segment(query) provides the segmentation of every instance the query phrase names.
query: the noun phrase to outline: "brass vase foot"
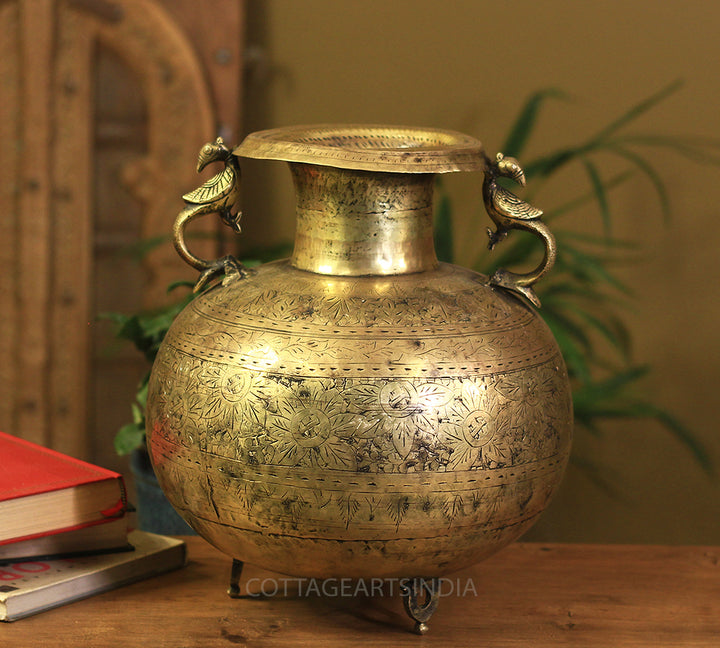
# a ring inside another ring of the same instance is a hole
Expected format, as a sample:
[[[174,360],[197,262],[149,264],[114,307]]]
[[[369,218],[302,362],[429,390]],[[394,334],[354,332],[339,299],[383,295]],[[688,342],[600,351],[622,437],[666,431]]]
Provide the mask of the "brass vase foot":
[[[407,613],[415,622],[414,632],[421,635],[427,633],[429,629],[427,622],[437,608],[439,600],[440,586],[440,581],[436,578],[431,579],[419,578],[414,578],[409,585],[405,587],[402,595],[405,609]]]
[[[230,581],[229,583],[228,594],[231,598],[240,598],[240,592],[239,583],[242,573],[244,564],[241,560],[233,559],[231,570]]]

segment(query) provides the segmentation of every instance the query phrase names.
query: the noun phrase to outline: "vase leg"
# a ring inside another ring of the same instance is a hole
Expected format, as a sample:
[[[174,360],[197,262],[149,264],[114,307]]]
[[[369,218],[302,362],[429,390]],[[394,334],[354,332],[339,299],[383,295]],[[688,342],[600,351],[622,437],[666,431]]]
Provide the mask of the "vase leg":
[[[416,623],[414,630],[417,634],[425,634],[429,629],[427,622],[438,606],[440,590],[440,580],[437,578],[428,579],[422,578],[414,578],[404,589],[402,594],[404,606],[407,613]]]
[[[235,559],[233,559],[231,570],[230,581],[228,591],[228,595],[232,598],[240,598],[240,590],[239,583],[244,565],[242,561]]]

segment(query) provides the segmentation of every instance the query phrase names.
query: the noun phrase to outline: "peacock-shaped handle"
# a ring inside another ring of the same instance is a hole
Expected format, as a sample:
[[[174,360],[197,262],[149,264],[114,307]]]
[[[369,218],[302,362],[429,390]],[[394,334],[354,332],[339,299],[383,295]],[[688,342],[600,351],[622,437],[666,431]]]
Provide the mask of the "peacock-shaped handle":
[[[507,177],[525,187],[524,172],[515,158],[505,157],[502,153],[498,153],[494,162],[486,158],[485,178],[483,184],[483,197],[486,211],[497,227],[494,231],[488,227],[489,248],[493,249],[496,244],[504,238],[510,229],[519,229],[532,232],[541,238],[545,247],[543,260],[538,267],[527,273],[516,273],[503,269],[498,269],[490,279],[490,284],[520,294],[536,307],[540,307],[540,301],[532,287],[540,279],[547,273],[554,264],[557,256],[557,249],[555,239],[547,226],[541,219],[542,211],[523,201],[503,187],[497,184],[497,177]]]
[[[199,174],[211,162],[224,162],[224,169],[199,187],[183,196],[186,206],[178,215],[173,226],[173,237],[175,248],[182,259],[202,273],[194,287],[195,292],[202,291],[216,276],[223,275],[223,284],[245,276],[249,273],[236,258],[230,255],[216,260],[203,260],[189,251],[185,238],[185,228],[189,222],[204,214],[218,213],[224,223],[239,233],[240,227],[241,212],[233,210],[240,193],[240,169],[237,157],[226,146],[222,138],[218,137],[216,141],[205,144],[201,149],[198,157],[197,170]]]

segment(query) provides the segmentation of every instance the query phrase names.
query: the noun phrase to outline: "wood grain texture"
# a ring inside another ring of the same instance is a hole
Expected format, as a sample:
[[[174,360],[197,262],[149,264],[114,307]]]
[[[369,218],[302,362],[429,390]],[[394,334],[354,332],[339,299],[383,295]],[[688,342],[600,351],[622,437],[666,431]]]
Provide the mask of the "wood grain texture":
[[[63,646],[184,648],[189,647],[296,647],[303,646],[364,647],[435,646],[532,647],[580,646],[584,648],[717,647],[720,634],[720,548],[690,547],[514,544],[481,564],[452,576],[464,583],[471,578],[478,595],[445,596],[430,623],[430,633],[422,639],[410,633],[413,625],[405,615],[399,597],[351,598],[296,595],[231,599],[225,594],[231,561],[199,538],[188,538],[190,564],[184,569],[4,626],[1,630],[4,644],[18,648],[42,645]],[[243,575],[242,586],[250,582],[257,594],[264,579],[274,575],[249,566]]]
[[[199,7],[196,0],[162,0],[162,4],[170,11],[193,45],[205,71],[209,86],[209,97],[214,109],[217,135],[222,136],[229,145],[241,140],[241,115],[244,33],[244,17],[245,9],[243,0],[216,0],[210,5]]]
[[[17,339],[18,331],[18,305],[17,300],[18,278],[16,268],[18,260],[18,227],[15,215],[19,213],[20,189],[20,136],[22,99],[20,95],[20,18],[18,5],[7,3],[0,5],[0,93],[2,97],[0,125],[0,162],[0,174],[4,180],[0,184],[0,206],[14,217],[5,216],[0,219],[0,263],[4,270],[0,275],[0,296],[3,315],[0,319],[0,356],[3,360],[0,364],[0,384],[3,388],[3,397],[0,401],[0,425],[7,429],[15,428],[16,402],[18,367]]]
[[[16,423],[17,427],[27,439],[41,444],[50,442],[48,419],[47,385],[49,354],[48,337],[51,291],[49,265],[51,258],[52,211],[50,195],[52,187],[50,161],[46,153],[50,147],[52,135],[52,66],[55,7],[51,0],[39,0],[35,2],[20,2],[21,61],[24,72],[21,77],[22,117],[22,155],[20,161],[19,245],[17,271],[19,312],[17,348],[19,358],[16,397],[18,405]]]
[[[79,457],[110,464],[115,460],[110,437],[127,418],[130,396],[114,397],[112,412],[89,388],[97,379],[109,342],[92,336],[98,310],[134,311],[167,300],[166,287],[172,280],[196,276],[181,262],[169,242],[149,254],[142,270],[128,280],[111,257],[129,259],[124,249],[142,239],[169,237],[171,223],[182,205],[181,195],[199,183],[194,167],[199,147],[222,131],[237,140],[240,110],[244,3],[240,0],[221,0],[211,11],[190,0],[176,2],[161,0],[8,0],[0,3],[0,156],[2,220],[0,258],[5,269],[0,280],[0,339],[1,429]],[[192,232],[202,236],[197,246],[209,258],[220,256],[217,219],[208,219]],[[123,383],[112,378],[100,388],[115,395]],[[97,295],[123,295],[124,301],[98,304]],[[131,390],[145,369],[141,366],[131,384]],[[110,55],[115,65],[105,64]]]
[[[92,186],[94,159],[92,142],[93,132],[92,76],[88,71],[92,69],[95,43],[80,14],[72,11],[58,12],[56,20],[57,33],[54,50],[53,117],[54,134],[52,147],[48,150],[53,176],[52,206],[53,214],[50,319],[48,338],[51,365],[48,373],[51,440],[52,447],[73,456],[88,457],[88,435],[87,424],[91,313],[91,295],[94,216]]]

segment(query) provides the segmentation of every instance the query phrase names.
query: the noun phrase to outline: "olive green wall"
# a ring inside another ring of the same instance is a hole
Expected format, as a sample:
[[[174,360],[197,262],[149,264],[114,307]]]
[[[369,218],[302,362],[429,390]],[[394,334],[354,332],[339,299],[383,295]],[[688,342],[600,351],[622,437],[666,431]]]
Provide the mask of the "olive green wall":
[[[405,0],[278,0],[249,3],[249,43],[255,61],[247,77],[246,131],[298,123],[357,122],[435,126],[459,130],[481,138],[490,152],[496,151],[523,100],[533,90],[558,87],[572,95],[572,101],[549,103],[527,156],[589,136],[628,107],[676,79],[684,79],[685,87],[644,118],[636,130],[718,137],[720,5],[702,0],[608,0],[598,3],[558,0],[505,2]],[[642,179],[612,197],[618,234],[644,243],[643,261],[621,271],[638,296],[629,316],[636,339],[636,360],[654,367],[644,386],[655,401],[673,411],[704,441],[720,473],[720,444],[717,421],[720,356],[717,339],[719,267],[720,167],[706,167],[660,151],[652,154],[669,188],[674,217],[665,227],[650,183]],[[702,472],[684,447],[656,424],[637,420],[609,427],[601,440],[577,434],[577,448],[606,466],[606,476],[623,496],[614,500],[593,485],[583,471],[571,467],[558,497],[530,537],[547,540],[720,544],[720,485]],[[248,244],[292,238],[293,220],[290,177],[282,164],[251,162],[244,171],[244,231]],[[481,178],[466,174],[449,179],[455,207],[458,261],[467,265],[485,242],[479,190]],[[550,208],[588,184],[582,173],[570,173],[534,199],[539,207]],[[597,214],[589,209],[565,225],[594,230]],[[611,172],[615,163],[608,159],[604,170]]]

